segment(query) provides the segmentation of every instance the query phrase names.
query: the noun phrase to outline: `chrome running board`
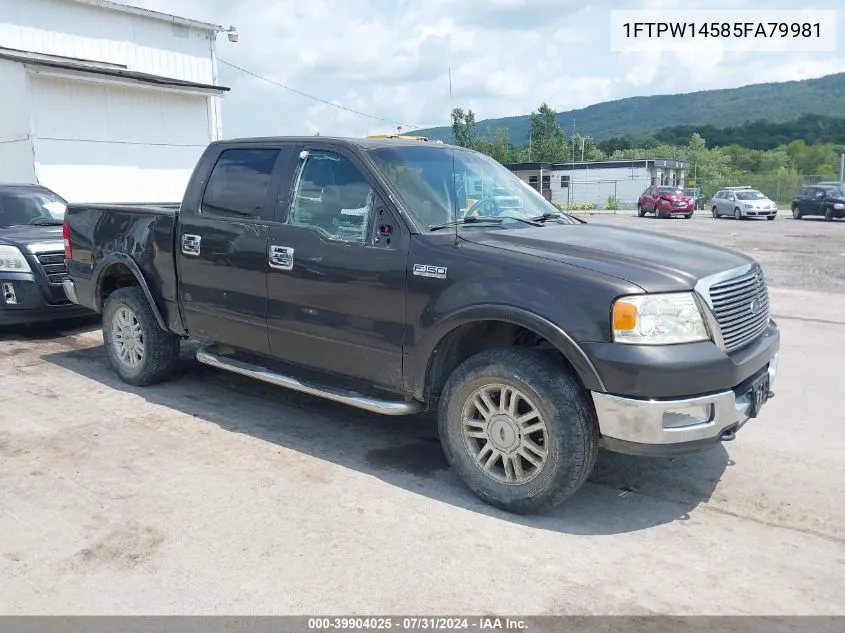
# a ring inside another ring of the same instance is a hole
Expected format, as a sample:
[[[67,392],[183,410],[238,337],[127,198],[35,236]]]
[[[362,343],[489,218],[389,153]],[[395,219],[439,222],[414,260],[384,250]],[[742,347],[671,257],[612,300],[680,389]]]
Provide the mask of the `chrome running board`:
[[[316,396],[382,415],[408,415],[422,412],[422,403],[416,402],[394,401],[382,400],[356,393],[317,384],[306,384],[292,377],[281,374],[260,366],[240,361],[236,359],[215,353],[211,347],[204,347],[197,352],[196,357],[200,363],[263,381],[278,386]]]

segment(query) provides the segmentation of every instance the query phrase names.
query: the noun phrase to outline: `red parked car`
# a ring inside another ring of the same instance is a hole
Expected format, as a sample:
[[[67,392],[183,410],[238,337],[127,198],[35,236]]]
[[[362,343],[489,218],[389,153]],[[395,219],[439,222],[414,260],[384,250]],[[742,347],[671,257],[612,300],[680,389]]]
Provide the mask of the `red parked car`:
[[[695,207],[695,202],[693,198],[684,194],[680,188],[669,186],[650,186],[640,196],[637,209],[639,217],[643,217],[647,213],[654,213],[659,218],[681,215],[688,219],[692,217]]]

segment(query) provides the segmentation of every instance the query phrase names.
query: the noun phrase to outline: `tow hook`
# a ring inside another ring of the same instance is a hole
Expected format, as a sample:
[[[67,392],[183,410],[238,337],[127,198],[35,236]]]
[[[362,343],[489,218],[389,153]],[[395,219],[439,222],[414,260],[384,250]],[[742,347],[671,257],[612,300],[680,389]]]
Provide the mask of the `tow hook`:
[[[722,432],[719,439],[723,442],[727,442],[732,441],[736,438],[736,428],[731,428],[733,429],[728,429]]]

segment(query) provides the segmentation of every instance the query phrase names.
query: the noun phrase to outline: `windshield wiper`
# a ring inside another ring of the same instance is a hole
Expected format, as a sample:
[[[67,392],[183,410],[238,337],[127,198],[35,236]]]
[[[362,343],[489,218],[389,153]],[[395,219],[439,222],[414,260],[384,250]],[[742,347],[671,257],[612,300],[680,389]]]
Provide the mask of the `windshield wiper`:
[[[576,217],[567,215],[559,212],[546,212],[541,215],[530,218],[531,221],[540,223],[544,223],[549,220],[555,220],[563,224],[568,224],[575,223],[570,220],[574,220],[577,222],[586,223],[586,221]],[[566,219],[571,221],[563,221]]]
[[[434,231],[450,227],[467,224],[489,223],[494,224],[501,224],[504,220],[501,218],[474,216],[470,216],[441,224],[427,227],[429,231]]]
[[[58,226],[63,225],[63,221],[57,220],[53,218],[40,217],[34,219],[27,224],[37,226]]]

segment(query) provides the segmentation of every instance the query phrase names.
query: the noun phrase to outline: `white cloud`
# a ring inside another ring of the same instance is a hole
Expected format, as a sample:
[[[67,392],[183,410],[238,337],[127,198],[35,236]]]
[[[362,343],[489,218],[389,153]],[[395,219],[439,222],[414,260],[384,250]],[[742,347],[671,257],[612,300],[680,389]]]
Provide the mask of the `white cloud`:
[[[674,9],[715,8],[706,0],[301,0],[129,0],[144,7],[237,27],[241,39],[235,45],[220,37],[217,53],[224,59],[293,88],[386,119],[424,126],[448,124],[450,108],[448,70],[452,69],[454,105],[473,109],[480,119],[526,114],[544,102],[561,111],[607,100],[645,94],[676,93],[802,78],[845,70],[842,54],[783,53],[773,54],[730,53],[714,47],[705,51],[612,53],[610,49],[610,9],[663,8],[669,21]],[[234,89],[224,100],[224,131],[227,136],[312,133],[354,135],[394,129],[394,124],[345,112],[238,73],[221,65],[221,78]],[[788,8],[788,0],[731,0],[724,8]],[[834,9],[841,0],[826,0],[813,8]]]

